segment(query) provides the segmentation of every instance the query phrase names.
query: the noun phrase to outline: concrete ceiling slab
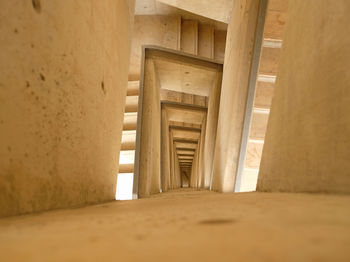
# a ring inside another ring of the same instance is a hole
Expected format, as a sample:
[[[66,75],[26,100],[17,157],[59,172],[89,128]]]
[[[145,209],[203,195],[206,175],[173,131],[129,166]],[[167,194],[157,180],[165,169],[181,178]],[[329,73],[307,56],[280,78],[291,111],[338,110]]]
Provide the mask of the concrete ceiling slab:
[[[175,63],[171,61],[163,60],[159,59],[155,59],[155,66],[158,77],[160,84],[160,88],[163,89],[175,91],[185,93],[203,96],[208,96],[211,89],[215,83],[217,74],[215,71],[204,68],[195,67],[195,66],[183,63]]]

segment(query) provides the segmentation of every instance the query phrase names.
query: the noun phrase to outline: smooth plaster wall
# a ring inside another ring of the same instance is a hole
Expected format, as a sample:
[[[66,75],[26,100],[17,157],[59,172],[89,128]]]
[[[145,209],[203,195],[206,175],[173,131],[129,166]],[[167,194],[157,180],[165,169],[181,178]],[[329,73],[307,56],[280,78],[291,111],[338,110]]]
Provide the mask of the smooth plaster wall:
[[[346,0],[308,0],[294,0],[289,2],[288,20],[285,32],[282,54],[270,118],[268,125],[258,182],[258,191],[314,192],[350,193],[350,54],[350,2]]]
[[[6,216],[93,203],[114,199],[115,193],[123,115],[127,82],[134,1],[124,0],[83,1],[75,0],[60,0],[6,1],[2,0],[0,12],[0,177],[0,216]]]
[[[212,189],[221,192],[233,192],[234,188],[238,162],[244,119],[249,83],[250,74],[259,10],[259,6],[262,0],[235,0],[230,22],[228,28],[223,76],[221,93],[219,114],[217,131],[215,149],[212,182]]]

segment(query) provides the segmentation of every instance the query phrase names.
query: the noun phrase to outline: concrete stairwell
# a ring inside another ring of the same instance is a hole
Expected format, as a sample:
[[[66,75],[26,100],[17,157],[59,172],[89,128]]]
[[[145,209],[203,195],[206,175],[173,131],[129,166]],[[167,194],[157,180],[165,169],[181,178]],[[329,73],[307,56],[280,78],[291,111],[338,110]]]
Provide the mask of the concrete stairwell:
[[[226,31],[222,30],[216,30],[215,25],[201,22],[194,19],[184,19],[180,16],[152,16],[139,16],[136,20],[135,31],[133,40],[134,50],[131,55],[131,68],[129,72],[129,78],[125,109],[121,148],[119,162],[119,168],[116,199],[131,199],[132,193],[132,184],[134,172],[136,140],[136,135],[137,117],[140,77],[139,66],[141,45],[155,45],[181,51],[187,53],[223,62],[225,49],[226,37]],[[191,91],[191,79],[183,79],[189,82],[184,86],[189,89],[182,92],[165,92],[162,100],[173,101],[173,97],[180,97],[186,99],[174,100],[177,102],[188,104],[198,104],[192,99],[200,97]],[[152,25],[152,30],[157,30],[163,32],[164,36],[161,35],[156,37],[150,38],[144,32],[148,32]],[[181,124],[186,125],[186,123]]]
[[[114,0],[94,1],[72,0],[25,0],[19,1],[1,1],[0,20],[0,262],[94,262],[98,261],[147,262],[350,262],[350,0]]]

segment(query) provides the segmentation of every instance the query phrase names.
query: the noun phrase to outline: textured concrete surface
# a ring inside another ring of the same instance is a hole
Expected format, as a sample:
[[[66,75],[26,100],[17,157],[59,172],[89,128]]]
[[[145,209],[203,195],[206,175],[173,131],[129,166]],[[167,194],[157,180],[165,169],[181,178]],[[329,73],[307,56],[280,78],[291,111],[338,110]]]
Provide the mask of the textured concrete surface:
[[[296,0],[289,2],[288,20],[286,25],[279,69],[263,151],[259,176],[258,191],[315,192],[350,193],[350,100],[350,54],[349,50],[350,42],[350,2],[346,0],[331,1],[333,0],[311,1]]]
[[[0,217],[43,210],[93,203],[114,199],[121,135],[127,80],[134,1],[128,0],[83,1],[77,0],[27,1],[17,0],[15,1],[1,1],[0,16],[0,205]]]
[[[259,7],[261,7],[262,1],[252,0],[238,0],[233,2],[233,8],[228,30],[221,92],[219,113],[216,138],[214,159],[212,177],[212,189],[221,192],[233,192],[235,184],[236,174],[238,166],[242,134],[249,84],[251,68],[253,57],[258,18],[259,14]]]
[[[152,198],[122,202],[111,202],[99,205],[76,209],[53,211],[39,214],[0,219],[0,253],[1,261],[251,261],[285,262],[294,261],[350,261],[350,196],[341,196],[279,193],[251,193],[221,194],[205,191],[179,191],[154,195]]]

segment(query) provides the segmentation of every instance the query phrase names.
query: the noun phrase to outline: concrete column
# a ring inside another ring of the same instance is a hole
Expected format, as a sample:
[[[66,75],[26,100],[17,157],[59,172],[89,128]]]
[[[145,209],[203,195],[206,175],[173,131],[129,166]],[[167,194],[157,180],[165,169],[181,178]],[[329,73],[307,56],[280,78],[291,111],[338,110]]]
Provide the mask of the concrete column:
[[[199,184],[201,188],[204,188],[204,184],[205,162],[204,155],[205,157],[205,146],[206,128],[207,115],[206,113],[203,119],[201,131],[201,135],[199,147],[199,153],[198,168]]]
[[[161,113],[160,94],[158,82],[157,78],[153,89],[152,116],[151,122],[152,122],[152,134],[148,134],[152,136],[152,163],[151,184],[150,193],[152,194],[160,192],[161,184],[161,171],[160,167],[161,159]]]
[[[177,153],[175,151],[174,155],[175,161],[175,169],[174,176],[175,174],[174,181],[174,188],[178,188],[181,187],[181,172],[178,159]]]
[[[160,111],[159,88],[157,84],[157,80],[155,74],[154,61],[150,58],[146,58],[144,64],[144,78],[142,100],[142,106],[140,142],[140,146],[137,148],[140,158],[139,162],[136,162],[138,172],[139,186],[138,191],[139,197],[146,197],[153,193],[158,193],[160,190]]]
[[[170,174],[169,187],[170,189],[174,189],[174,184],[175,184],[174,180],[175,174],[175,146],[173,142],[173,133],[171,132],[170,131],[169,135],[170,151],[169,149],[170,155]]]
[[[73,0],[67,1],[51,0],[49,1],[1,1],[0,16],[0,190],[0,217],[100,202],[114,199],[118,169],[118,157],[120,146],[128,73],[134,6],[134,0],[123,0],[87,1]]]
[[[274,97],[266,135],[258,181],[258,191],[312,192],[350,193],[350,163],[349,159],[350,153],[350,54],[349,50],[350,44],[350,2],[346,0],[324,0],[320,1],[314,0],[307,1],[299,0],[289,1],[288,20],[284,35],[283,46]]]
[[[168,120],[167,109],[163,108],[161,110],[161,122],[162,120],[161,127],[162,125],[161,132],[161,175],[162,191],[164,192],[168,190],[169,183],[170,177],[170,163],[169,132],[169,127]]]
[[[198,151],[199,153],[198,148],[195,152],[195,153],[192,166],[191,175],[190,186],[193,188],[198,188],[199,185],[198,180]]]
[[[220,103],[220,99],[222,79],[222,72],[218,72],[216,78],[216,82],[209,94],[208,109],[206,124],[206,131],[204,147],[204,158],[203,187],[209,190],[210,186],[213,167],[215,146],[217,129],[219,111]]]
[[[255,39],[257,28],[257,24],[259,13],[263,0],[236,0],[234,4],[229,25],[226,45],[225,58],[220,104],[215,150],[212,183],[212,189],[221,192],[233,192],[235,183],[235,178],[237,170],[242,133],[244,121],[246,103],[247,99]]]
[[[195,156],[193,160],[193,164],[194,172],[196,179],[196,188],[200,188],[201,187],[200,178],[199,168],[199,164],[200,150],[199,152],[200,146],[198,146],[198,149]]]

